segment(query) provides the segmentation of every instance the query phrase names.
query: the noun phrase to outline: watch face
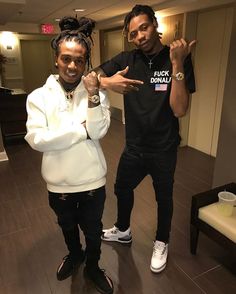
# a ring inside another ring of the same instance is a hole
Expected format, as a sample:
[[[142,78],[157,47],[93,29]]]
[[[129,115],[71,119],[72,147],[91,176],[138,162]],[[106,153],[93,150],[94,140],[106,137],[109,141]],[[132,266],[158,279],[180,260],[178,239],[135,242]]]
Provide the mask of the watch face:
[[[183,80],[184,78],[184,73],[180,72],[179,71],[176,75],[176,79],[179,80]]]
[[[88,98],[91,102],[96,103],[100,102],[100,98],[99,95],[92,95],[94,96],[89,96],[89,98]]]

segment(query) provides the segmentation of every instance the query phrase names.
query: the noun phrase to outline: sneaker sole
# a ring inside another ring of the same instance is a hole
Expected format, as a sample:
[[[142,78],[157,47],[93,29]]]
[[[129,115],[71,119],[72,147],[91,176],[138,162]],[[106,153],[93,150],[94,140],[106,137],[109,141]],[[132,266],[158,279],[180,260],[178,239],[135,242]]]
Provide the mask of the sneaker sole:
[[[159,273],[163,271],[165,269],[166,265],[165,263],[163,266],[157,269],[152,267],[151,265],[150,268],[153,273]]]
[[[63,266],[62,262],[61,264],[58,268],[56,274],[56,276],[58,281],[62,281],[68,278],[74,274],[85,260],[86,259],[86,255],[84,252],[84,254],[78,262],[74,266],[66,275],[60,275],[58,272],[61,268]]]
[[[132,242],[132,238],[127,240],[128,239],[124,239],[120,238],[116,239],[107,238],[102,235],[101,238],[103,241],[112,242],[116,242],[120,243],[127,244]]]
[[[105,291],[100,288],[90,277],[85,269],[84,270],[84,275],[86,278],[88,280],[93,284],[95,288],[99,293],[106,294],[113,294],[114,288],[112,280],[106,275],[105,275],[107,279],[108,279],[111,286],[111,290],[109,291]]]
[[[57,273],[56,272],[57,279],[58,281],[62,281],[70,277],[71,276],[78,270],[79,264],[75,265],[77,266],[73,266],[75,267],[65,275],[61,275]]]

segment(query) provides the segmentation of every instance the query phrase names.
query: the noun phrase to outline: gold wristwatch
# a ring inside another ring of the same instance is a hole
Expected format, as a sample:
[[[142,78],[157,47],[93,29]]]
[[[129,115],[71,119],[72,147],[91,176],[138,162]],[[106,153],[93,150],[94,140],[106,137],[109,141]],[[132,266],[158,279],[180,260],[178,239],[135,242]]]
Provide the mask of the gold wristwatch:
[[[175,74],[172,74],[172,78],[178,81],[180,81],[184,79],[185,77],[184,73],[183,72],[179,72]]]
[[[91,102],[96,104],[100,102],[100,96],[98,94],[94,94],[96,95],[88,96],[88,100],[91,101]]]

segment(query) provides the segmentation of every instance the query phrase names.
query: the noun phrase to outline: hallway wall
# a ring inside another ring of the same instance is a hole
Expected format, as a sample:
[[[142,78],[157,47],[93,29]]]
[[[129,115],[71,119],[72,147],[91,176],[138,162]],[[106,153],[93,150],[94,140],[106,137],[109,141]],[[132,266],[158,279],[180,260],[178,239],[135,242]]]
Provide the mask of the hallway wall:
[[[236,73],[236,59],[235,55],[236,49],[236,2],[234,6],[233,26],[232,30],[230,46],[228,62],[225,87],[224,92],[224,98],[222,114],[220,127],[218,148],[215,165],[213,179],[213,187],[218,186],[232,181],[236,183]]]
[[[219,9],[214,9],[201,12],[198,13],[197,30],[196,39],[197,41],[195,53],[195,60],[194,67],[196,82],[196,91],[192,96],[190,112],[190,118],[188,144],[190,146],[209,155],[216,156],[221,113],[225,80],[232,23],[233,8],[221,8]]]

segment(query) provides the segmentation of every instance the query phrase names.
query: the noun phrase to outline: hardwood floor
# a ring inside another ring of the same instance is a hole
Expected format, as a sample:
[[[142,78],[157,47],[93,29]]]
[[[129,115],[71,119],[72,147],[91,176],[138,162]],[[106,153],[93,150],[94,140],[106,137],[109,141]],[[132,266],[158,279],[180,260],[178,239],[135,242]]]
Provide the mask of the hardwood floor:
[[[166,270],[160,274],[152,274],[149,268],[152,251],[152,244],[156,226],[156,207],[154,195],[150,178],[146,177],[135,192],[135,204],[132,217],[132,226],[133,242],[131,246],[107,243],[102,243],[102,254],[100,264],[112,278],[114,283],[114,294],[200,294],[204,293],[225,294],[235,293],[236,287],[236,280],[234,275],[221,263],[229,258],[222,248],[200,233],[197,256],[190,255],[189,240],[190,208],[192,194],[210,189],[214,164],[214,159],[189,147],[182,147],[179,151],[174,190],[175,203],[168,263]],[[48,205],[46,186],[40,175],[41,154],[33,150],[25,143],[5,146],[10,161],[0,163],[0,294],[96,294],[96,290],[83,278],[83,265],[73,277],[61,282],[57,281],[55,271],[61,259],[67,252],[55,217]],[[103,219],[104,228],[112,226],[116,218],[116,199],[113,193],[113,188],[118,160],[124,144],[124,127],[120,122],[113,120],[107,136],[101,141],[108,164],[107,187],[107,196]]]

